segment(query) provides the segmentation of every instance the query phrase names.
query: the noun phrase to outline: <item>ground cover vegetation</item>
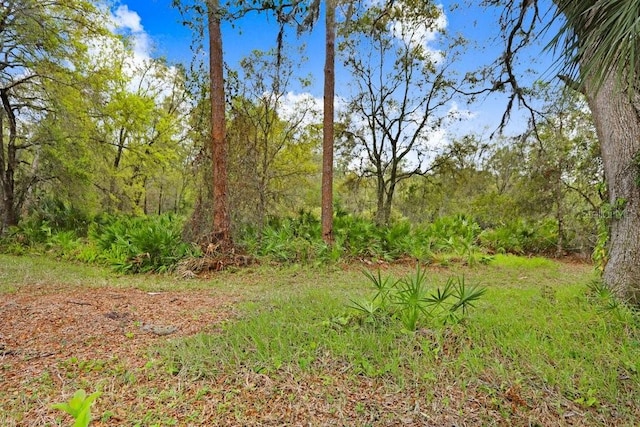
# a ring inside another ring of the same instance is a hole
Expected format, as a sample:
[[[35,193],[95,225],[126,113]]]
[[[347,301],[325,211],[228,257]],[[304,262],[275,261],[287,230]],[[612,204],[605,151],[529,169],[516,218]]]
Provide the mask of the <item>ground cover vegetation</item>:
[[[88,0],[8,1],[0,3],[0,226],[0,424],[8,425],[123,425],[357,424],[362,425],[637,425],[640,418],[636,402],[640,400],[637,235],[638,138],[637,93],[637,1],[556,2],[556,20],[562,20],[561,35],[551,42],[563,56],[563,85],[523,78],[516,67],[543,16],[539,2],[484,1],[485,8],[500,7],[504,53],[484,69],[460,70],[460,61],[471,41],[447,33],[446,9],[430,2],[328,2],[325,11],[320,1],[173,2],[194,33],[194,53],[210,48],[210,62],[185,65],[138,54],[136,37],[114,23],[118,5]],[[458,106],[495,91],[509,95],[503,127],[517,100],[531,115],[515,135],[446,132],[469,114]],[[236,66],[223,64],[221,23],[238,24],[249,14],[261,14],[275,24],[273,49],[253,52]],[[292,93],[311,87],[312,77],[296,74],[306,52],[299,42],[326,12],[325,112],[311,96]],[[350,77],[335,97],[335,55]]]
[[[1,287],[3,334],[2,339],[0,420],[5,426],[70,425],[72,419],[50,405],[70,400],[78,389],[100,394],[91,408],[92,425],[237,425],[287,423],[387,425],[461,424],[482,425],[633,425],[638,421],[640,331],[637,316],[611,298],[611,293],[593,282],[596,277],[591,265],[501,254],[485,265],[426,268],[397,264],[368,269],[365,276],[360,267],[258,266],[216,273],[209,279],[184,280],[165,275],[117,275],[107,269],[43,257],[2,255]],[[405,282],[421,283],[425,297],[463,281],[466,287],[486,290],[466,311],[457,310],[455,318],[420,315],[413,329],[407,327],[404,307],[389,299],[376,310],[364,311],[358,307],[377,300],[375,284]],[[147,325],[179,327],[172,335],[149,332]]]

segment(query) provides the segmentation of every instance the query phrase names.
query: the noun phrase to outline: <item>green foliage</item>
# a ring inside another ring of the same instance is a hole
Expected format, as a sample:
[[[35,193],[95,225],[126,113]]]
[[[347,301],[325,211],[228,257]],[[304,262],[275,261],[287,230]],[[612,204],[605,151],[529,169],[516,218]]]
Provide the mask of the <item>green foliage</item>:
[[[495,253],[532,254],[547,254],[552,252],[556,248],[558,236],[557,235],[557,226],[553,220],[547,220],[537,224],[531,224],[528,222],[520,219],[493,229],[484,230],[479,237],[482,246]]]
[[[73,427],[88,427],[91,421],[91,417],[90,408],[94,401],[103,393],[97,392],[87,395],[83,389],[79,389],[75,393],[67,402],[52,405],[52,409],[58,409],[65,412],[73,417],[75,421],[74,422]]]
[[[165,272],[171,270],[180,259],[189,256],[194,256],[198,254],[198,250],[183,241],[181,236],[182,222],[173,215],[164,215],[160,216],[132,218],[128,217],[107,217],[102,224],[93,225],[90,229],[90,238],[100,253],[100,257],[106,261],[117,271],[123,273]]]
[[[18,226],[10,228],[4,239],[3,250],[8,251],[13,247],[22,246],[24,253],[29,248],[36,251],[45,249],[57,256],[66,256],[73,259],[72,252],[80,246],[81,242],[78,236],[86,236],[88,227],[91,219],[87,214],[67,203],[62,202],[56,199],[45,199],[37,210],[32,211],[29,216],[20,221]]]
[[[79,236],[86,236],[91,219],[90,215],[72,204],[56,198],[45,198],[42,202],[38,204],[37,208],[30,213],[29,220],[35,223],[47,224],[53,232],[64,231],[72,231]]]
[[[310,212],[301,210],[297,216],[289,218],[271,218],[261,231],[249,225],[240,230],[237,241],[251,254],[281,263],[298,263],[311,264],[355,259],[362,260],[392,261],[409,258],[420,262],[447,265],[454,263],[475,265],[491,260],[485,251],[501,253],[545,253],[554,248],[556,231],[551,220],[534,227],[521,221],[493,230],[482,231],[479,225],[468,216],[460,215],[438,218],[432,223],[416,226],[406,221],[398,221],[386,226],[380,226],[370,219],[342,213],[336,216],[334,223],[335,244],[329,246],[322,240],[320,220]],[[59,258],[79,260],[85,262],[104,262],[122,273],[168,272],[181,259],[187,256],[198,256],[199,250],[182,241],[182,221],[172,215],[133,217],[103,214],[92,219],[87,238],[83,238],[74,230],[62,230],[63,224],[75,224],[72,220],[65,221],[64,217],[56,221],[55,215],[49,217],[57,225],[53,228],[47,219],[34,215],[21,222],[20,226],[12,229],[2,243],[2,251],[11,253],[46,252]]]
[[[468,264],[473,265],[477,261],[474,255],[478,250],[477,241],[481,230],[479,225],[473,220],[465,215],[455,215],[447,217],[441,217],[435,220],[432,224],[428,225],[425,231],[431,242],[436,252],[442,252],[451,253],[463,258]]]
[[[382,278],[379,269],[377,275],[368,272],[364,273],[376,290],[375,295],[370,299],[363,302],[351,301],[350,307],[365,315],[366,321],[377,320],[381,315],[400,320],[405,330],[414,332],[421,324],[436,324],[457,323],[467,316],[469,311],[482,296],[486,292],[485,288],[470,287],[466,285],[464,277],[460,278],[449,278],[445,285],[429,291],[426,282],[426,271],[421,269],[419,263],[415,274],[393,281],[390,277]]]
[[[82,240],[78,237],[74,231],[61,231],[51,235],[47,241],[45,246],[47,247],[48,251],[56,256],[68,259],[77,259],[77,255],[81,252],[84,244]]]
[[[334,230],[336,243],[343,247],[345,255],[349,257],[382,258],[384,255],[381,227],[377,226],[373,221],[360,217],[346,215],[336,217],[334,221]]]
[[[489,260],[477,244],[481,229],[476,222],[464,215],[438,218],[434,223],[423,226],[412,226],[408,221],[399,221],[386,226],[379,226],[372,220],[357,216],[344,214],[337,215],[334,220],[334,229],[335,243],[331,247],[322,242],[320,221],[309,212],[302,211],[295,218],[271,219],[261,232],[252,227],[245,227],[241,234],[239,241],[249,252],[281,262],[306,263],[317,261],[336,261],[340,259],[369,259],[391,261],[407,258],[417,259],[422,262],[437,262],[436,254],[448,254],[441,257],[441,262],[461,262],[472,265]]]
[[[25,246],[34,246],[40,244],[45,243],[52,233],[51,228],[47,222],[42,222],[36,219],[29,218],[23,221],[16,227],[11,227],[8,234],[9,239]]]
[[[103,39],[108,45],[109,33],[106,27],[106,9],[97,7],[94,2],[83,0],[44,3],[33,0],[22,0],[19,4],[12,2],[3,4],[2,15],[12,18],[3,23],[2,34],[10,34],[11,43],[0,43],[0,54],[4,59],[2,85],[4,91],[3,106],[5,113],[10,112],[8,121],[3,123],[3,136],[0,140],[0,146],[2,161],[0,167],[3,177],[3,200],[2,231],[18,222],[24,208],[39,201],[27,200],[35,195],[37,186],[44,186],[60,176],[47,169],[51,166],[44,154],[48,146],[55,146],[63,137],[57,130],[41,124],[50,124],[49,118],[55,116],[58,123],[67,124],[62,118],[71,106],[65,106],[58,95],[65,93],[81,104],[85,77],[82,73],[88,61],[88,40]],[[67,127],[67,136],[73,131]]]
[[[614,78],[618,88],[633,87],[638,80],[638,71],[640,63],[639,47],[634,38],[628,36],[637,32],[640,4],[637,0],[596,2],[573,2],[564,0],[557,3],[564,17],[564,22],[558,33],[551,41],[550,46],[560,51],[561,64],[564,68],[562,72],[591,82],[596,89],[600,89],[610,77]],[[633,96],[630,90],[629,97]]]
[[[610,315],[612,320],[626,326],[632,327],[637,329],[640,328],[640,310],[628,304],[615,295],[613,291],[599,278],[590,282],[587,287],[588,291],[587,295],[598,309],[604,314]]]
[[[297,218],[272,219],[259,236],[259,241],[245,239],[246,245],[253,248],[259,256],[267,257],[279,262],[305,263],[316,259],[326,251],[326,246],[321,238],[320,222],[309,213],[301,211]],[[245,235],[249,238],[258,234],[254,229],[250,228],[245,231]]]

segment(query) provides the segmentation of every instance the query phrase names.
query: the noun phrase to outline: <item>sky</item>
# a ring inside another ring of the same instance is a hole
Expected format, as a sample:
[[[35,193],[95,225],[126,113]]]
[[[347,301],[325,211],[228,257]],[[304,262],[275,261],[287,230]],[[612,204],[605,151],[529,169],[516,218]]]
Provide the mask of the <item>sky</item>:
[[[170,5],[172,0],[117,0],[112,10],[114,16],[121,29],[133,37],[136,54],[145,57],[164,57],[171,63],[189,64],[194,54],[190,49],[192,38],[191,30],[180,23],[183,19],[178,11]],[[452,34],[460,33],[473,42],[466,51],[458,67],[461,72],[472,70],[497,58],[501,51],[501,43],[499,39],[498,14],[479,7],[459,7],[451,11],[446,0],[444,6],[446,31]],[[275,46],[276,30],[273,21],[262,15],[255,14],[232,25],[223,24],[223,46],[225,61],[233,68],[237,68],[239,61],[254,49],[266,50]],[[486,136],[493,132],[498,126],[507,102],[505,96],[491,96],[478,103],[456,107],[469,110],[468,120],[457,125],[457,132],[478,132]],[[313,85],[305,90],[318,99],[322,97],[322,74],[324,63],[324,28],[320,21],[313,31],[298,40],[306,44],[307,61],[300,66],[300,75],[313,74]],[[539,70],[540,75],[547,73],[551,63],[546,55],[535,56],[535,51],[528,66]],[[506,133],[520,133],[526,125],[526,113],[516,112]],[[349,78],[339,66],[336,75],[336,93],[340,95]],[[431,48],[437,49],[440,40],[434,36],[429,39]],[[293,36],[288,39],[291,43],[299,41]],[[537,51],[542,51],[542,46],[536,46]],[[541,62],[536,64],[535,57]]]

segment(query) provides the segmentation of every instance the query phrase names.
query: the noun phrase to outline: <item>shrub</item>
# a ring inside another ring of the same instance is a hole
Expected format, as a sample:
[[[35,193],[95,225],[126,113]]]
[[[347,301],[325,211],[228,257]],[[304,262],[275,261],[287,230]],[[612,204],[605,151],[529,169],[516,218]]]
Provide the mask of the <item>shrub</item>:
[[[79,236],[86,237],[89,225],[92,219],[89,214],[67,202],[54,198],[46,198],[39,203],[37,208],[30,213],[30,218],[37,222],[48,224],[54,232],[63,231],[73,231]]]
[[[171,270],[183,257],[199,255],[199,250],[183,241],[181,236],[182,222],[172,215],[161,215],[163,216],[133,218],[123,217],[105,218],[102,225],[97,223],[90,228],[90,240],[95,243],[101,257],[109,263],[116,271],[126,273],[149,272],[163,272]]]
[[[550,253],[555,250],[557,243],[557,226],[554,220],[547,220],[533,224],[520,219],[491,230],[486,230],[481,233],[480,237],[481,245],[496,253],[531,254],[539,254]]]
[[[387,226],[379,226],[369,219],[345,214],[337,215],[334,221],[334,245],[328,246],[322,241],[320,221],[310,213],[301,211],[297,217],[278,219],[273,217],[260,233],[255,228],[247,227],[242,232],[240,240],[245,249],[259,256],[268,257],[279,262],[337,261],[340,257],[363,259],[375,259],[391,261],[407,256],[425,263],[433,260],[436,252],[452,254],[451,259],[461,260],[471,265],[482,261],[483,257],[477,244],[480,228],[477,223],[463,215],[440,218],[433,223],[422,227],[412,227],[408,221],[399,221]]]
[[[341,245],[346,256],[357,258],[388,258],[384,251],[382,233],[381,228],[376,225],[373,221],[358,217],[349,215],[337,217],[334,222],[334,231],[337,243]]]

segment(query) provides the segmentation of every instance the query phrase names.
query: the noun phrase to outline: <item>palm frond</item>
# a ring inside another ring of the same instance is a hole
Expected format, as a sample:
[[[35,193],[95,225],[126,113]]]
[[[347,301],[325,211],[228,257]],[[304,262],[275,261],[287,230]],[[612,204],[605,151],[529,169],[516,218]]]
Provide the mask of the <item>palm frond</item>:
[[[558,33],[552,40],[549,46],[560,51],[560,59],[563,63],[564,71],[572,77],[583,81],[591,81],[598,89],[608,77],[615,73],[616,82],[624,88],[633,88],[640,79],[640,17],[640,0],[557,0],[558,11],[557,16],[564,18],[564,23]]]

